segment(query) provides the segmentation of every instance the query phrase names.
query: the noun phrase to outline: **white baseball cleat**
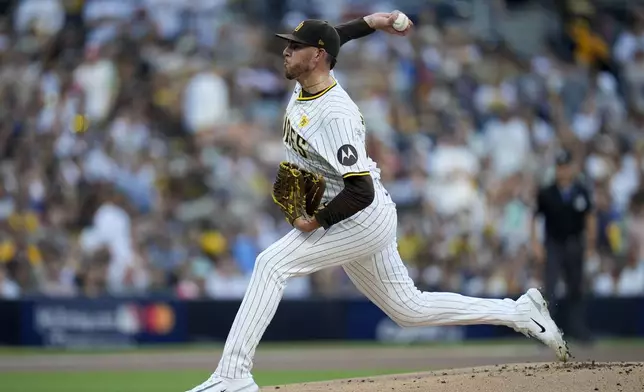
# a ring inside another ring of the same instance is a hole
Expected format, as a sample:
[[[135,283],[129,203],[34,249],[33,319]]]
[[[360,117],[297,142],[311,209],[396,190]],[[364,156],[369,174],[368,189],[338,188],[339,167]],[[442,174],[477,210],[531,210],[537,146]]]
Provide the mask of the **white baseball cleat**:
[[[538,289],[531,288],[517,300],[517,305],[528,305],[530,309],[526,315],[527,319],[523,322],[517,323],[516,331],[522,333],[526,336],[536,338],[555,351],[559,360],[565,362],[570,358],[570,353],[566,342],[563,337],[563,334],[551,317],[549,312],[547,303]]]
[[[254,382],[253,378],[237,379],[231,379],[223,378],[213,373],[206,381],[186,392],[259,392],[259,386]]]

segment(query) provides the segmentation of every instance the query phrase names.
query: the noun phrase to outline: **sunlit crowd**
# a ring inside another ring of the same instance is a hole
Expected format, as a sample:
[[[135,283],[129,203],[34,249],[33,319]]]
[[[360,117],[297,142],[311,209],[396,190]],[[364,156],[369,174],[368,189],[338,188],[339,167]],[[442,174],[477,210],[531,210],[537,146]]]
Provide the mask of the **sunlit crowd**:
[[[382,9],[363,1],[312,2],[309,9],[288,3],[262,21],[263,8],[244,9],[246,2],[219,0],[181,1],[169,0],[16,0],[0,23],[0,298],[34,297],[173,295],[183,298],[242,298],[257,254],[290,229],[269,196],[276,169],[283,156],[280,127],[285,105],[294,85],[282,77],[281,42],[273,37],[274,29],[292,29],[303,18],[318,17],[341,22]],[[419,288],[500,297],[540,284],[541,267],[533,258],[530,236],[536,189],[552,179],[553,155],[561,146],[573,151],[582,179],[592,186],[599,226],[598,257],[587,260],[588,289],[598,296],[644,295],[644,138],[644,12],[632,10],[632,20],[622,21],[603,15],[612,28],[596,31],[580,23],[569,33],[578,46],[567,56],[546,42],[530,55],[519,54],[511,46],[479,39],[468,15],[444,5],[405,10],[415,21],[415,32],[407,38],[379,33],[344,45],[334,74],[360,107],[368,128],[368,152],[381,168],[383,180],[399,208],[399,250]],[[285,292],[286,298],[349,296],[358,294],[340,267],[290,281]]]

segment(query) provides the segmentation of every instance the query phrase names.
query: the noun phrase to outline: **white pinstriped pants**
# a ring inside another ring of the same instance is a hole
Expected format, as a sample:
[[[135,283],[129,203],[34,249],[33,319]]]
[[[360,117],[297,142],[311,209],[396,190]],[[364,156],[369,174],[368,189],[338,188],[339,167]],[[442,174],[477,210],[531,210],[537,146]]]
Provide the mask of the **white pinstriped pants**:
[[[259,255],[247,291],[231,328],[216,374],[224,377],[237,379],[250,377],[255,350],[264,332],[274,316],[288,278],[309,274],[324,268],[342,265],[355,286],[400,326],[487,324],[511,326],[522,318],[514,300],[482,299],[462,296],[458,294],[421,292],[415,287],[397,251],[396,234],[397,219],[395,205],[386,203],[379,197],[371,206],[355,216],[355,222],[351,220],[343,221],[326,231],[320,229],[311,233],[302,233],[294,229]]]

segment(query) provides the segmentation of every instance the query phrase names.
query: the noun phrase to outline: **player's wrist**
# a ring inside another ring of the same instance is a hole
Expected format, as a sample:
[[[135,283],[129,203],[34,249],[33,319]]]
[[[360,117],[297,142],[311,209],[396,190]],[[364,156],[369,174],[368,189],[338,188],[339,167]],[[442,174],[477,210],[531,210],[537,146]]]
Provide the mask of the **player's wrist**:
[[[364,16],[363,19],[370,28],[375,29],[375,23],[373,15],[366,15],[368,16]]]
[[[317,220],[315,217],[311,217],[313,218],[310,218],[310,223],[311,227],[315,230],[321,227],[321,225]]]
[[[326,231],[330,226],[329,222],[328,224],[329,219],[329,215],[328,212],[330,211],[326,211],[325,212],[326,208],[324,208],[317,212],[313,218],[318,226],[323,227]]]
[[[293,226],[299,230],[303,232],[311,232],[321,227],[320,223],[314,218],[302,216],[298,218],[293,222]]]
[[[310,228],[315,229],[316,229],[322,226],[321,225],[319,221],[317,220],[315,216],[308,218],[308,224]]]

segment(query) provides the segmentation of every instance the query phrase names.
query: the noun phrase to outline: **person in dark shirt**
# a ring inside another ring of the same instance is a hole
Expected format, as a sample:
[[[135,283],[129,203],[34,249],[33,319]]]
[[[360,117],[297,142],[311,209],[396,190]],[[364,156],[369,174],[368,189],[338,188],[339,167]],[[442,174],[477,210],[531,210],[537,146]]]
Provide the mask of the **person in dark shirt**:
[[[584,342],[592,341],[591,335],[585,324],[585,315],[583,301],[584,263],[586,259],[595,255],[596,239],[596,221],[593,204],[588,187],[578,177],[578,171],[569,151],[563,150],[556,156],[556,176],[554,182],[540,189],[537,196],[537,203],[532,226],[532,237],[533,249],[536,259],[544,268],[545,295],[550,304],[552,314],[556,314],[556,289],[561,276],[565,283],[565,298],[568,305],[565,317],[560,317],[565,331],[574,339]],[[537,221],[538,217],[543,217],[545,225],[544,230],[544,245],[537,240]]]

